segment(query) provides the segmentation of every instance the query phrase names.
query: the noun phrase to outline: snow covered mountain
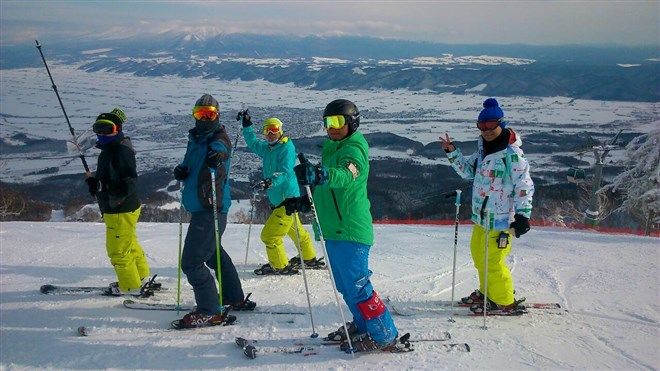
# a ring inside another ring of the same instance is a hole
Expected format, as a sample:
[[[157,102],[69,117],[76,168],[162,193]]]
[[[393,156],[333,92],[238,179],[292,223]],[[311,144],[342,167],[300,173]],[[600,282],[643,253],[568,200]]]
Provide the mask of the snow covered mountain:
[[[583,99],[659,102],[657,49],[649,47],[619,48],[564,46],[560,47],[516,45],[455,45],[362,37],[292,36],[242,34],[225,34],[216,29],[201,28],[176,30],[155,34],[126,37],[107,37],[60,41],[40,40],[48,45],[47,57],[68,64],[79,64],[81,69],[89,71],[111,71],[146,76],[202,77],[207,79],[251,81],[261,79],[278,84],[287,83],[314,89],[408,89],[416,91],[427,89],[439,93],[448,92],[460,95],[478,88],[485,95],[510,96],[529,95],[546,97],[561,96]],[[40,64],[31,45],[0,45],[0,68],[36,67]]]
[[[526,296],[529,301],[559,302],[566,311],[531,310],[521,317],[488,317],[486,330],[482,329],[483,319],[454,316],[456,323],[446,321],[453,312],[439,304],[451,298],[453,243],[453,227],[376,225],[376,240],[370,256],[373,284],[382,297],[390,297],[393,306],[414,311],[414,316],[394,316],[398,329],[418,338],[439,338],[446,330],[452,335],[451,343],[469,343],[472,352],[446,351],[440,342],[419,342],[414,353],[400,354],[347,355],[331,347],[319,347],[296,354],[259,354],[255,360],[246,359],[233,340],[238,336],[255,339],[262,348],[290,346],[299,342],[316,345],[320,340],[309,339],[311,329],[309,315],[269,315],[237,312],[238,320],[234,326],[183,331],[168,330],[169,323],[178,317],[176,312],[140,311],[123,308],[122,299],[87,295],[44,295],[38,292],[41,285],[49,283],[63,285],[107,285],[115,277],[104,251],[104,225],[85,223],[30,223],[12,222],[0,224],[0,275],[0,369],[107,369],[255,369],[355,369],[366,370],[401,369],[431,370],[446,369],[656,369],[660,363],[658,350],[660,311],[658,275],[658,239],[621,235],[608,235],[561,229],[537,228],[516,241],[509,257],[518,297]],[[258,277],[246,272],[265,262],[265,251],[258,238],[262,226],[254,226],[247,268],[243,266],[248,226],[229,224],[223,242],[239,270],[243,286],[262,309],[308,311],[302,276]],[[176,303],[178,224],[139,223],[137,232],[153,271],[170,290],[156,295],[150,302]],[[337,328],[340,319],[326,270],[308,272],[316,331],[322,335]],[[470,226],[459,227],[455,296],[467,294],[475,288],[476,276],[468,250]],[[182,304],[193,304],[192,291],[184,277],[181,295]],[[88,337],[78,337],[75,330],[81,325],[90,328]],[[289,253],[294,247],[287,240]]]

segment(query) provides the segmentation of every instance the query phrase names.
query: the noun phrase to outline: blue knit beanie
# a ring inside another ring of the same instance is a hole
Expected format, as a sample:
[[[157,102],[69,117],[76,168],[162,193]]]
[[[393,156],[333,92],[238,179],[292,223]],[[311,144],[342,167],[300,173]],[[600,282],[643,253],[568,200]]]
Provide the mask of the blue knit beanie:
[[[497,101],[493,98],[487,98],[483,103],[484,108],[480,113],[478,117],[478,122],[493,120],[499,120],[503,118],[504,114],[502,110],[499,106]]]

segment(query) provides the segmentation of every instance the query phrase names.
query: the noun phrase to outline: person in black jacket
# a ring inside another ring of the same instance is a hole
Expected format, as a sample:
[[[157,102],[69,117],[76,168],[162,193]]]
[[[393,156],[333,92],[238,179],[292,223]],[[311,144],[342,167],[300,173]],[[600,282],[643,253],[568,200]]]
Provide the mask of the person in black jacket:
[[[154,289],[157,284],[149,280],[150,270],[142,248],[137,240],[136,226],[141,210],[141,204],[136,191],[137,178],[135,152],[130,139],[123,134],[122,127],[126,117],[122,110],[116,108],[109,113],[101,113],[92,127],[98,138],[96,147],[101,149],[95,176],[91,176],[86,179],[90,194],[97,199],[106,227],[106,250],[117,276],[118,282],[111,283],[105,294],[117,296],[128,294],[139,295],[146,293],[145,289]]]

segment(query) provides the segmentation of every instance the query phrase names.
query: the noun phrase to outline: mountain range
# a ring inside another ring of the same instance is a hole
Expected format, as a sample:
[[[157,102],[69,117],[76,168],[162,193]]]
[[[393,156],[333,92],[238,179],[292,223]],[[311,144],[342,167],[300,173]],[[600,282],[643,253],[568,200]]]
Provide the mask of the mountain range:
[[[336,89],[394,89],[425,90],[458,94],[473,93],[503,96],[562,96],[583,99],[656,102],[660,100],[658,50],[654,47],[626,47],[546,46],[514,45],[457,45],[362,37],[331,37],[309,36],[305,37],[241,34],[186,33],[169,31],[161,34],[126,38],[88,38],[77,40],[55,41],[46,47],[47,58],[68,64],[75,64],[85,71],[107,71],[133,74],[137,76],[162,76],[201,77],[222,80],[263,80],[279,84],[286,83],[319,90]],[[41,61],[31,45],[0,45],[0,65],[2,69],[13,68],[38,67]]]

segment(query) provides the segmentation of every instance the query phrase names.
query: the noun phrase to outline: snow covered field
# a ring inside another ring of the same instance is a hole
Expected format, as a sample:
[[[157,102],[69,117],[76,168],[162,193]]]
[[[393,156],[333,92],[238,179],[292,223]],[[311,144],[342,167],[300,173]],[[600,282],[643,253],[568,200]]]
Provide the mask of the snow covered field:
[[[538,228],[516,241],[510,259],[518,295],[533,301],[559,302],[568,312],[533,311],[521,317],[488,317],[488,330],[481,329],[483,318],[456,318],[455,324],[447,321],[452,312],[436,304],[451,298],[453,242],[453,227],[429,226],[376,226],[376,241],[371,254],[374,287],[384,297],[390,297],[399,308],[430,307],[435,309],[410,316],[394,317],[401,333],[410,332],[416,337],[433,338],[448,330],[453,337],[450,342],[469,342],[472,352],[445,351],[439,342],[418,342],[413,353],[357,355],[353,358],[331,347],[315,348],[316,355],[286,354],[263,354],[249,361],[234,343],[235,336],[258,339],[263,347],[292,346],[297,339],[312,344],[309,316],[239,313],[235,326],[181,331],[168,330],[169,323],[177,317],[175,312],[139,311],[122,308],[122,299],[87,295],[42,295],[38,290],[41,284],[105,286],[115,278],[104,251],[104,225],[88,223],[47,223],[11,222],[0,224],[0,369],[45,368],[68,369],[217,369],[222,368],[325,369],[660,369],[659,287],[658,283],[659,239],[633,236],[596,234],[592,232]],[[223,243],[239,268],[244,288],[262,309],[308,311],[302,277],[257,277],[242,271],[248,225],[228,225]],[[169,289],[151,299],[173,304],[176,299],[178,224],[140,223],[137,231],[154,272]],[[316,331],[322,336],[338,327],[340,321],[326,270],[308,272]],[[475,289],[476,278],[467,247],[471,226],[460,226],[455,295],[461,296]],[[265,252],[258,238],[262,226],[253,227],[248,270],[265,261]],[[192,304],[192,290],[183,280],[182,302]],[[75,330],[80,326],[90,327],[89,337],[78,337]]]
[[[317,121],[318,132],[293,135],[292,139],[321,134],[319,115],[326,103],[339,97],[351,99],[365,112],[360,129],[363,133],[392,133],[427,145],[448,131],[456,141],[473,141],[476,137],[474,120],[485,97],[477,94],[456,95],[449,93],[438,94],[430,91],[391,90],[315,90],[290,84],[274,84],[262,80],[248,81],[223,81],[204,78],[152,77],[102,71],[88,72],[77,69],[78,65],[63,65],[54,61],[50,66],[75,132],[83,137],[98,113],[116,106],[122,107],[129,116],[128,131],[137,150],[138,167],[142,172],[163,167],[171,168],[183,157],[189,122],[177,125],[167,120],[170,115],[189,116],[192,103],[204,92],[212,93],[220,102],[223,117],[232,117],[242,106],[261,109],[280,118],[290,110],[316,110],[312,117],[303,116],[285,123],[290,126]],[[508,119],[524,139],[531,134],[560,132],[566,135],[578,135],[582,133],[602,133],[608,139],[619,129],[647,132],[659,124],[658,103],[604,101],[572,99],[568,97],[543,97],[519,96],[499,98]],[[21,140],[70,139],[70,134],[44,68],[1,70],[0,107],[0,138],[15,145],[22,145]],[[55,174],[42,171],[47,168],[57,168],[57,174],[80,174],[81,169],[76,152],[67,153],[61,148],[57,151],[40,149],[4,155],[3,181],[32,182]],[[401,151],[373,150],[374,156],[412,159],[427,164],[447,164],[446,159],[431,159]],[[527,154],[534,168],[566,170],[563,164],[559,166],[545,152],[541,154]],[[227,126],[233,139],[238,124],[232,120]],[[239,171],[234,174],[235,179],[245,180],[248,175]],[[86,155],[94,158],[99,152],[92,148]],[[558,148],[548,150],[555,155],[564,155]],[[24,135],[23,139],[11,139],[17,135]],[[245,147],[242,138],[237,147]],[[369,111],[381,116],[370,117]]]

